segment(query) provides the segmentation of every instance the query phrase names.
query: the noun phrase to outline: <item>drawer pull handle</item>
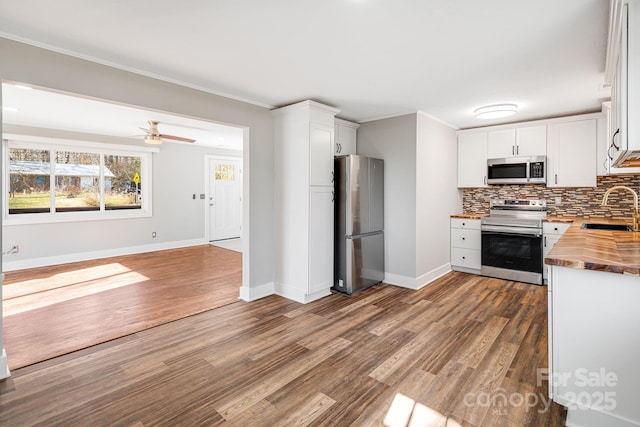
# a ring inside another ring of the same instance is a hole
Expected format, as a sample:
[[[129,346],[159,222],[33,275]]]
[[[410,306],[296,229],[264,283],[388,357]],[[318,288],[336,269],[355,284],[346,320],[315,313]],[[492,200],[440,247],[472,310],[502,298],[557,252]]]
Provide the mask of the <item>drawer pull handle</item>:
[[[463,222],[462,225],[463,226],[465,226],[467,224]]]
[[[465,260],[466,258],[467,257],[463,256],[462,259]]]
[[[466,238],[464,237],[462,237],[463,242]]]

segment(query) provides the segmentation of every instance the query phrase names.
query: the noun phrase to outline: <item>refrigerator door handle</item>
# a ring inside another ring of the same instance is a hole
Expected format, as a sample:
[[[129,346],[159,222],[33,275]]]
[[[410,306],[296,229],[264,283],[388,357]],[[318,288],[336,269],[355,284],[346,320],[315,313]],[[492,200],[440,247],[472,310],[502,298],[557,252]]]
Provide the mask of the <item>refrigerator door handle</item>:
[[[355,239],[382,234],[385,232],[383,230],[379,230],[377,231],[359,234],[351,235],[345,235],[345,238],[348,239]]]

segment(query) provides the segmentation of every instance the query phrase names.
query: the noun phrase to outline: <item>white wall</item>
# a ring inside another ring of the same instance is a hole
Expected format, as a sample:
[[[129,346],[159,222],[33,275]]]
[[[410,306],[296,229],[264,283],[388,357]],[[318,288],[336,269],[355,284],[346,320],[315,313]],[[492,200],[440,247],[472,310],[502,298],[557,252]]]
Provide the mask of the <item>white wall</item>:
[[[450,215],[462,212],[462,194],[457,188],[457,141],[456,130],[418,111],[417,117],[416,170],[417,191],[416,196],[416,275],[419,287],[450,271]]]
[[[252,289],[273,286],[273,121],[268,109],[143,76],[28,45],[0,38],[0,80],[14,81],[123,103],[241,126],[245,127],[243,210],[243,234],[250,247],[243,254],[243,285],[241,296],[248,299],[252,298]],[[67,226],[59,231],[79,233],[84,230]],[[136,228],[122,219],[116,225],[131,228]],[[196,164],[188,164],[194,168],[202,168],[203,162],[201,158]],[[0,357],[0,377],[3,366]],[[191,235],[195,231],[188,229],[187,234]],[[0,334],[0,348],[2,343]]]
[[[416,157],[416,114],[402,116],[363,123],[357,130],[357,152],[362,155],[383,159],[385,163],[384,203],[385,247],[385,282],[408,286],[415,281],[416,265],[415,249],[416,245]]]
[[[421,113],[362,123],[358,130],[357,154],[385,159],[385,282],[412,288],[419,288],[450,270],[450,214],[462,212],[462,197],[456,186],[457,166],[457,142],[455,130]]]

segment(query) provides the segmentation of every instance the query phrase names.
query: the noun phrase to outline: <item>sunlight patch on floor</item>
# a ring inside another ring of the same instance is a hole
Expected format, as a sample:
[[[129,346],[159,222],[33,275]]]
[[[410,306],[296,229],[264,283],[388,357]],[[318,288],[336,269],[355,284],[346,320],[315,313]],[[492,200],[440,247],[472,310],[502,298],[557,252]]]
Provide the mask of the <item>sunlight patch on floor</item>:
[[[461,427],[459,423],[446,417],[445,415],[422,404],[416,402],[412,399],[400,393],[396,393],[394,398],[384,420],[384,426],[390,427]]]
[[[70,286],[78,285],[80,283],[113,276],[131,271],[130,269],[118,263],[111,263],[104,265],[79,269],[57,274],[47,277],[22,281],[3,285],[3,300],[8,300],[14,298],[54,289]]]
[[[14,296],[6,298],[3,303],[3,313],[5,317],[86,296],[138,283],[149,280],[149,278],[116,263],[98,267],[94,267],[71,272],[67,272],[50,278],[33,280],[5,285],[2,291]],[[12,292],[6,292],[6,287],[11,287]],[[24,289],[19,288],[24,285]]]

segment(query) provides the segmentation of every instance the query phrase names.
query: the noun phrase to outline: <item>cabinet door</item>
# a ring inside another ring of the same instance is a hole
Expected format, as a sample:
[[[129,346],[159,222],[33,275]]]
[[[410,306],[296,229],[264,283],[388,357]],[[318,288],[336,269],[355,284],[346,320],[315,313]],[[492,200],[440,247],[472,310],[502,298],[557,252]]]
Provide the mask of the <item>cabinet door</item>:
[[[539,126],[533,126],[518,128],[516,130],[516,148],[515,152],[516,156],[542,156],[546,155],[547,134],[546,125],[541,125]]]
[[[543,237],[543,260],[551,250],[556,243],[560,240],[561,235],[551,235]],[[548,279],[549,265],[543,264],[543,280]]]
[[[596,168],[597,132],[596,119],[590,119],[554,124],[550,125],[548,154],[548,170],[552,171],[548,176],[547,187],[596,187]]]
[[[463,133],[458,135],[458,187],[486,187],[487,159],[487,132],[480,132],[478,133]]]
[[[333,284],[333,270],[334,232],[333,228],[334,214],[333,202],[334,192],[332,187],[310,187],[310,194],[309,205],[310,209],[309,236],[309,294],[324,290],[330,289]]]
[[[356,154],[356,147],[357,129],[350,126],[340,125],[342,124],[336,124],[335,129],[335,146],[334,153],[336,156],[343,155]]]
[[[488,132],[487,149],[487,158],[491,159],[512,157],[516,155],[516,129],[505,129],[507,130],[492,131]]]
[[[329,186],[333,186],[334,142],[334,128],[327,126],[310,123],[309,146],[309,185]]]

